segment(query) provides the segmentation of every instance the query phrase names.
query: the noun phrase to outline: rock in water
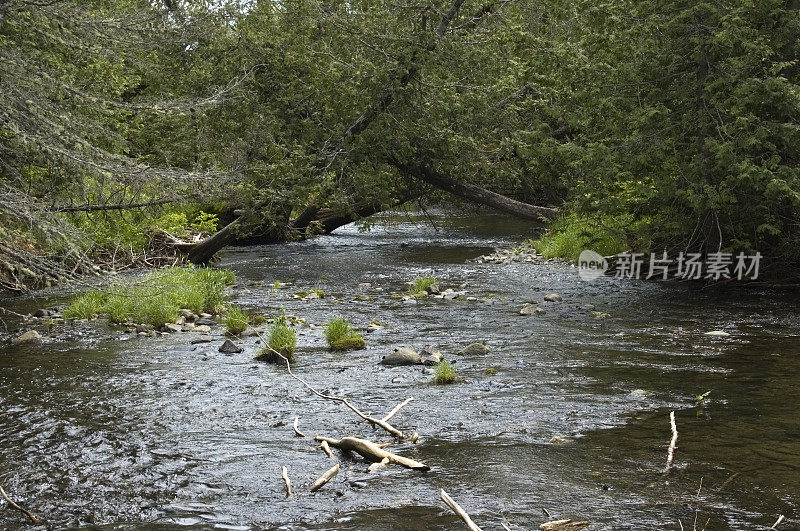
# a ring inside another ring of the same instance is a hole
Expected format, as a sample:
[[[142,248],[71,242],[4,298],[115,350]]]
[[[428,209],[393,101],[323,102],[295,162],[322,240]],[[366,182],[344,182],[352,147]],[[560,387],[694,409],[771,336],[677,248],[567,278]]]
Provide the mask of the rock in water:
[[[710,331],[705,333],[704,335],[715,337],[726,337],[730,336],[730,334],[724,331],[720,330],[713,330],[715,331]]]
[[[223,344],[219,348],[219,352],[229,354],[239,353],[243,351],[243,348],[238,346],[230,340],[226,339]]]
[[[436,295],[440,293],[440,291],[438,285],[434,284],[429,286],[424,290],[430,295]]]
[[[393,366],[423,364],[422,356],[411,349],[405,348],[399,348],[392,353],[385,355],[382,359],[380,363],[384,365]]]
[[[590,317],[594,319],[605,319],[610,317],[610,314],[605,312],[594,311],[589,314],[589,318]]]
[[[434,350],[427,347],[421,350],[419,354],[424,365],[435,365],[440,362],[444,359],[442,353]]]
[[[184,329],[183,328],[182,326],[174,323],[168,323],[164,325],[164,330],[165,332],[174,333],[180,332]]]
[[[524,304],[523,308],[519,312],[519,314],[524,316],[533,315],[538,315],[545,314],[546,311],[535,304],[529,304]]]
[[[14,345],[37,341],[41,341],[42,337],[36,330],[30,330],[25,332],[16,338],[12,339],[11,343]]]
[[[208,318],[201,318],[197,320],[196,319],[195,324],[197,326],[217,326],[216,322]]]
[[[562,296],[556,293],[552,293],[545,295],[544,300],[548,302],[560,302],[563,300]]]
[[[458,355],[467,356],[472,356],[485,355],[491,350],[483,344],[475,342],[469,345],[457,352]]]
[[[39,318],[48,317],[53,313],[49,310],[45,309],[39,309],[32,315],[35,317]]]

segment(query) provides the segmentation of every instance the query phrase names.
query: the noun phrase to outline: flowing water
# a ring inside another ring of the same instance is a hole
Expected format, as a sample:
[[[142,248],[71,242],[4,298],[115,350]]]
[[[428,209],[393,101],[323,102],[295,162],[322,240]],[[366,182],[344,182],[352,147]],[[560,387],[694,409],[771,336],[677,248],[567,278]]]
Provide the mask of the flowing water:
[[[58,329],[43,344],[14,347],[7,341],[21,324],[5,315],[9,329],[0,343],[0,485],[53,528],[134,529],[240,529],[433,530],[462,529],[464,524],[439,501],[439,488],[447,490],[484,529],[535,529],[549,517],[590,520],[592,529],[680,529],[747,529],[767,529],[783,513],[787,518],[777,529],[800,529],[800,382],[800,322],[796,294],[758,289],[702,289],[697,286],[604,279],[583,283],[572,266],[556,263],[480,264],[473,259],[526,236],[530,228],[502,217],[477,215],[468,217],[434,216],[434,225],[407,216],[380,222],[365,233],[352,226],[305,243],[226,250],[222,264],[237,272],[236,302],[266,315],[287,311],[317,326],[339,314],[363,329],[373,319],[387,324],[386,329],[368,334],[366,350],[344,353],[328,352],[320,328],[300,326],[296,372],[320,389],[339,394],[379,417],[408,396],[415,398],[392,422],[420,434],[420,442],[395,445],[393,451],[425,462],[433,469],[425,474],[395,467],[371,474],[361,459],[339,455],[343,471],[319,492],[308,494],[309,483],[333,464],[309,438],[296,438],[291,427],[295,415],[305,433],[389,440],[340,405],[313,397],[280,367],[253,361],[257,338],[244,339],[242,354],[217,353],[219,342],[192,346],[193,332],[145,339],[97,322]],[[377,362],[395,347],[430,345],[455,361],[462,382],[436,386],[421,366],[386,368]],[[423,299],[412,305],[389,295],[407,290],[405,282],[421,275],[437,276],[442,288],[463,289],[478,301]],[[65,301],[63,293],[3,301],[3,306],[22,313]],[[520,317],[520,307],[552,291],[563,295],[563,303],[543,303],[546,315]],[[672,410],[680,433],[673,468],[664,474]],[[0,529],[31,528],[17,511],[0,511]],[[492,350],[487,356],[459,357],[454,352],[474,341],[485,342]],[[299,495],[286,499],[279,471],[285,464]],[[306,301],[291,298],[294,291],[321,288],[326,298]],[[589,303],[611,317],[591,319]],[[726,330],[730,337],[705,336],[709,330]],[[274,289],[273,281],[293,282],[287,289]],[[701,408],[694,397],[711,390]]]

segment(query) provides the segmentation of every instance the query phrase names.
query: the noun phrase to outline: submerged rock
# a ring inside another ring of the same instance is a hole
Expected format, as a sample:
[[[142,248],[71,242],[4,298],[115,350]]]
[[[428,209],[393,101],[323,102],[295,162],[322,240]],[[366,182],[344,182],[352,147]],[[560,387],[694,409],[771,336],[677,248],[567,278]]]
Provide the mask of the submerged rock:
[[[730,334],[724,331],[720,330],[713,330],[715,331],[710,331],[705,333],[704,335],[708,336],[717,337],[726,337],[730,336]]]
[[[194,324],[197,326],[217,326],[218,323],[208,318],[202,317],[200,319],[196,320]]]
[[[12,339],[11,343],[14,345],[37,341],[40,341],[42,338],[41,334],[35,330],[30,330],[25,332],[16,338]]]
[[[199,337],[194,339],[189,343],[193,344],[196,344],[209,343],[215,340],[216,339],[212,336],[208,335],[203,335]]]
[[[393,352],[384,356],[380,362],[381,364],[391,366],[413,365],[424,363],[420,354],[411,349],[405,348],[399,348]]]
[[[54,313],[50,310],[46,309],[39,309],[32,315],[35,317],[39,318],[48,317],[52,315]]]
[[[548,302],[560,302],[563,300],[562,296],[556,293],[552,293],[545,295],[544,300]]]
[[[519,312],[519,314],[524,316],[545,314],[547,312],[536,304],[528,303],[530,304],[525,304]]]
[[[610,313],[594,311],[589,314],[590,318],[597,319],[605,319],[610,317]]]
[[[219,348],[219,352],[227,354],[233,354],[242,352],[243,348],[237,345],[227,338]]]
[[[374,321],[369,323],[367,327],[367,332],[369,333],[377,331],[385,328],[385,325],[382,324]]]
[[[485,344],[475,342],[467,346],[461,350],[457,352],[458,355],[467,356],[475,356],[484,355],[491,351]]]

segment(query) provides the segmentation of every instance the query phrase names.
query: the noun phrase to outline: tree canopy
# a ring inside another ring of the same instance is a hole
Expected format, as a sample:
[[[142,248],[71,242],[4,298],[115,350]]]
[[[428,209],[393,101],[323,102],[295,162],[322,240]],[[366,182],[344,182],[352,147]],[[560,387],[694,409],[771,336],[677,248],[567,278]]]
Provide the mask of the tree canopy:
[[[220,226],[243,213],[229,239],[283,241],[312,235],[415,198],[432,197],[431,188],[453,192],[523,215],[553,217],[556,207],[562,219],[578,219],[591,231],[614,231],[627,249],[762,252],[776,275],[784,275],[800,262],[798,219],[800,211],[798,45],[800,1],[792,0],[694,2],[549,0],[337,1],[65,0],[0,0],[0,221],[3,286],[17,289],[34,279],[81,274],[107,255],[134,257],[150,244],[156,229],[217,228],[203,221],[219,215]]]

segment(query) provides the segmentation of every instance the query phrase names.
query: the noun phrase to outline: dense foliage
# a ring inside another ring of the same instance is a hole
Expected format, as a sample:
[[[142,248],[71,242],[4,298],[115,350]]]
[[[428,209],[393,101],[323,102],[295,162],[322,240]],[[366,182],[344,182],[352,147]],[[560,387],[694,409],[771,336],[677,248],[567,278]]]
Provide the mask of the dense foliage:
[[[114,0],[39,2],[31,0],[0,0],[0,280],[8,289],[92,269],[93,264],[136,257],[163,230],[184,238],[193,230],[209,232],[232,220],[234,210],[242,210],[250,233],[276,242],[306,236],[414,198],[437,198],[410,168],[420,168],[532,203],[555,205],[562,211],[552,253],[571,254],[576,243],[568,234],[584,223],[597,241],[638,250],[762,252],[777,276],[800,262],[800,219],[798,43],[799,0],[641,1],[452,0],[435,2],[201,1]]]

